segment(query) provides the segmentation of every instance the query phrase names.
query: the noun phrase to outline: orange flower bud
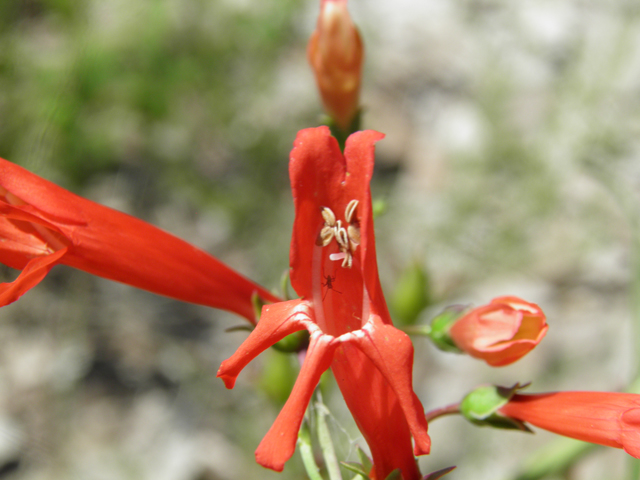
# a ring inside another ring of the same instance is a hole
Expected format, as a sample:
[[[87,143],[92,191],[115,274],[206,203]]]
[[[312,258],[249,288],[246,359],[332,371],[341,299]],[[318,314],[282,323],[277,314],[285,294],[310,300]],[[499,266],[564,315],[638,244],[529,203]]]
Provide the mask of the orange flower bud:
[[[318,87],[326,110],[341,129],[347,131],[358,110],[358,103],[363,57],[363,48],[361,38],[348,13],[346,0],[322,0],[321,9],[316,28],[309,41],[307,52],[309,61],[314,71]]]
[[[450,327],[449,334],[456,346],[471,356],[485,360],[490,366],[503,366],[515,362],[526,354],[538,344],[547,332],[548,327],[544,313],[537,305],[525,301],[517,297],[507,297],[494,298],[488,305],[473,309],[459,319]]]

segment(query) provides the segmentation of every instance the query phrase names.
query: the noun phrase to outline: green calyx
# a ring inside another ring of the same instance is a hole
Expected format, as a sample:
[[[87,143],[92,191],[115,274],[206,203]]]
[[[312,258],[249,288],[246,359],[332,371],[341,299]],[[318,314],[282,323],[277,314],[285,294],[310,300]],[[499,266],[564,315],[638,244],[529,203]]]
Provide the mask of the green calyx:
[[[441,350],[450,352],[463,353],[455,344],[449,334],[449,331],[451,327],[465,311],[468,307],[460,305],[454,305],[446,308],[431,321],[430,328],[428,334],[433,343]]]
[[[307,348],[309,343],[309,333],[305,330],[300,330],[302,331],[295,332],[287,336],[272,346],[276,350],[285,353],[296,353],[301,351]]]
[[[464,398],[460,405],[460,410],[462,415],[473,424],[481,426],[490,426],[495,428],[508,429],[515,429],[528,432],[532,432],[523,422],[503,415],[498,412],[499,409],[508,403],[512,396],[519,390],[528,386],[517,383],[512,388],[489,385],[478,387]]]

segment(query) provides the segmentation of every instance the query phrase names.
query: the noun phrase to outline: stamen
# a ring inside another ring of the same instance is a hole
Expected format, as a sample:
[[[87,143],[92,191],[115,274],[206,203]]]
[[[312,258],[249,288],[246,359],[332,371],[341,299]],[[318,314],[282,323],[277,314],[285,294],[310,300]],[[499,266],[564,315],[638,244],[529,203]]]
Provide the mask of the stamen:
[[[321,214],[324,220],[324,224],[315,242],[317,246],[325,247],[331,244],[334,238],[338,244],[340,253],[330,255],[330,260],[342,260],[342,268],[351,268],[353,263],[353,255],[360,244],[361,239],[358,219],[354,217],[359,201],[354,199],[349,202],[345,209],[345,227],[342,226],[342,220],[337,220],[333,211],[328,207],[321,207]]]
[[[326,225],[330,227],[334,227],[336,224],[336,219],[335,215],[331,209],[327,207],[323,207],[321,211],[321,213]]]
[[[317,245],[325,247],[329,245],[333,239],[335,235],[335,227],[325,226],[322,229],[320,233],[319,238],[316,243]]]
[[[357,246],[360,245],[361,238],[360,233],[360,228],[353,225],[349,225],[347,230],[348,238],[349,238],[351,251],[355,253]]]
[[[359,203],[359,201],[354,199],[349,202],[345,210],[345,220],[347,223],[351,223],[351,219]]]
[[[341,252],[339,253],[334,253],[329,255],[330,260],[333,261],[344,260],[347,254],[346,252]]]
[[[349,238],[347,232],[344,228],[340,228],[340,229],[336,231],[336,239],[339,245],[341,250],[345,250],[346,251],[349,247]]]

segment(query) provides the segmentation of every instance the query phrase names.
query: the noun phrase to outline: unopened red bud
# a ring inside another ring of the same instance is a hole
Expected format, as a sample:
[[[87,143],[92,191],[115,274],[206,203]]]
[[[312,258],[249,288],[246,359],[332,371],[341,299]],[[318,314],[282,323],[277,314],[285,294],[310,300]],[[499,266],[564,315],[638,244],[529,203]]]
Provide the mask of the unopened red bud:
[[[473,309],[453,323],[448,332],[455,345],[468,354],[474,357],[485,360],[490,366],[504,366],[516,361],[528,353],[542,340],[548,329],[545,315],[537,305],[525,301],[517,297],[500,297],[494,299],[487,305]]]
[[[309,61],[312,67],[325,109],[341,129],[348,130],[358,110],[358,104],[363,56],[363,48],[361,38],[348,13],[346,0],[322,0],[321,9],[316,28],[310,39],[307,52]]]

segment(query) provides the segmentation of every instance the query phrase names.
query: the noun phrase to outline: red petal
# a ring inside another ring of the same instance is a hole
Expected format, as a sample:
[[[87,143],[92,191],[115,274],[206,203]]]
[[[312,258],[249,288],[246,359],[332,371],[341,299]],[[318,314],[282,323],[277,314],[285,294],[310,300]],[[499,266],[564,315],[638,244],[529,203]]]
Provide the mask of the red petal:
[[[233,388],[237,377],[243,368],[260,353],[290,334],[306,328],[306,324],[310,319],[310,310],[306,302],[301,300],[292,300],[263,307],[261,318],[256,327],[231,357],[223,362],[218,371],[217,376],[223,380],[227,388]]]
[[[379,317],[372,316],[372,322],[362,329],[363,335],[357,335],[356,343],[360,349],[374,364],[378,368],[393,390],[399,402],[415,442],[414,456],[428,454],[430,450],[430,439],[427,432],[428,427],[424,412],[424,408],[413,390],[412,381],[413,357],[414,352],[412,342],[406,334],[390,325],[385,325]]]
[[[286,403],[270,429],[261,442],[255,453],[256,461],[262,466],[278,471],[283,471],[284,463],[294,454],[299,429],[312,394],[320,379],[321,374],[330,367],[337,344],[334,338],[318,331],[310,336],[310,344],[300,372],[293,389]]]
[[[385,135],[371,130],[355,133],[348,138],[344,157],[336,141],[327,127],[316,127],[299,131],[290,156],[289,168],[296,213],[293,231],[290,260],[292,285],[299,295],[308,299],[312,298],[312,265],[313,251],[317,237],[323,224],[321,209],[327,207],[339,210],[335,212],[341,218],[350,200],[359,200],[358,215],[361,231],[361,243],[358,249],[363,260],[363,276],[373,302],[383,300],[377,274],[369,182],[373,172],[375,145]]]
[[[359,198],[360,202],[358,206],[361,232],[360,254],[362,263],[362,274],[367,290],[373,311],[384,319],[385,323],[390,318],[380,283],[377,265],[374,227],[371,203],[370,182],[372,177],[375,157],[375,143],[384,138],[384,134],[371,130],[355,132],[347,139],[345,149],[348,175],[345,195],[348,200]],[[348,182],[349,178],[355,181]]]
[[[63,256],[67,254],[67,247],[49,255],[35,258],[29,261],[18,277],[13,282],[0,284],[0,306],[4,306],[15,301],[27,291],[39,283],[44,278],[51,268],[57,264]]]
[[[317,236],[322,225],[321,208],[333,204],[336,197],[340,197],[340,186],[344,180],[345,170],[345,162],[336,139],[332,137],[327,127],[319,127],[299,131],[290,155],[289,171],[295,208],[295,217],[290,255],[291,283],[294,289],[300,296],[308,299],[312,299],[312,257]]]
[[[622,433],[620,438],[624,451],[635,458],[640,458],[640,408],[633,408],[626,411],[620,416],[620,423],[622,427]]]

